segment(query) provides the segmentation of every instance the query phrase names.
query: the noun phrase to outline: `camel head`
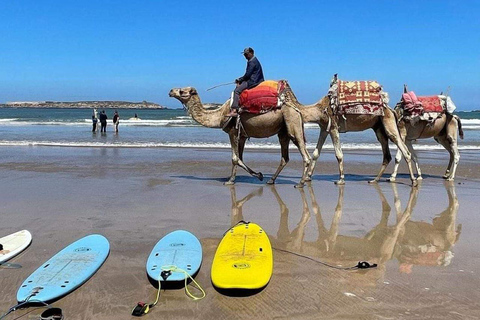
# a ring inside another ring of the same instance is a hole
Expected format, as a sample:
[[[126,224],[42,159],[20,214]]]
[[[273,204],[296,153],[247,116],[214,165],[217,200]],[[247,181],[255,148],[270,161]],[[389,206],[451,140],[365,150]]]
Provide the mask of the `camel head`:
[[[192,87],[186,87],[182,88],[174,88],[170,90],[169,95],[171,97],[175,98],[181,102],[184,106],[188,103],[193,96],[197,96],[198,94],[196,89]]]

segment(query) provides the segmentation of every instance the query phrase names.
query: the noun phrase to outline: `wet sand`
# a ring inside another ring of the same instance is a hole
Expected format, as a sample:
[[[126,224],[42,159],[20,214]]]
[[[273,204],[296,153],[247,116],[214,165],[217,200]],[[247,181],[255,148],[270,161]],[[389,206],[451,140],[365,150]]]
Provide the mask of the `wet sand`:
[[[477,153],[463,152],[455,183],[446,183],[441,177],[448,160],[445,152],[419,153],[425,179],[417,190],[410,187],[404,164],[400,168],[398,183],[393,184],[383,181],[376,185],[367,184],[380,167],[381,153],[345,152],[346,187],[333,185],[338,176],[335,158],[331,152],[323,153],[312,183],[300,191],[292,187],[300,178],[301,158],[296,152],[274,186],[267,186],[239,169],[236,186],[230,187],[222,185],[230,173],[230,152],[226,150],[178,149],[105,149],[34,147],[4,147],[0,153],[0,236],[24,229],[30,230],[34,239],[32,245],[21,255],[9,261],[23,265],[21,269],[0,269],[0,314],[15,304],[16,291],[24,279],[46,260],[70,243],[90,233],[101,233],[109,239],[111,246],[110,256],[102,267],[85,285],[52,304],[63,309],[67,319],[134,319],[129,313],[137,301],[154,301],[155,290],[146,277],[145,264],[149,253],[157,241],[167,233],[176,229],[185,229],[194,233],[201,241],[204,251],[203,265],[196,279],[207,292],[206,299],[191,302],[182,289],[162,291],[159,304],[144,318],[185,319],[476,319],[480,317],[480,249],[478,245],[480,173]],[[379,268],[362,271],[347,271],[332,269],[304,258],[274,250],[274,273],[268,286],[258,294],[247,297],[229,297],[216,292],[210,281],[210,270],[215,250],[225,230],[241,219],[259,223],[266,231],[274,247],[314,258],[333,265],[351,266],[362,260],[379,264]],[[246,161],[252,168],[262,171],[267,179],[275,170],[279,161],[279,152],[261,153],[247,150]],[[32,308],[17,311],[5,319],[35,319],[43,310]],[[386,172],[394,168],[392,162]]]

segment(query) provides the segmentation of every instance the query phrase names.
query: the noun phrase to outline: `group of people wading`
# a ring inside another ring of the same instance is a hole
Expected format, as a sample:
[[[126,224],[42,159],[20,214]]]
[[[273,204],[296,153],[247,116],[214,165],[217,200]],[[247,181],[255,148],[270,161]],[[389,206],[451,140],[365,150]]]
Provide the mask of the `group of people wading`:
[[[92,132],[95,133],[98,131],[98,121],[100,121],[100,129],[101,133],[106,133],[107,121],[108,117],[105,111],[106,110],[102,110],[98,116],[97,111],[96,109],[93,110],[92,119]],[[120,118],[118,113],[119,112],[115,110],[112,121],[115,128],[115,132],[118,133],[119,120]]]

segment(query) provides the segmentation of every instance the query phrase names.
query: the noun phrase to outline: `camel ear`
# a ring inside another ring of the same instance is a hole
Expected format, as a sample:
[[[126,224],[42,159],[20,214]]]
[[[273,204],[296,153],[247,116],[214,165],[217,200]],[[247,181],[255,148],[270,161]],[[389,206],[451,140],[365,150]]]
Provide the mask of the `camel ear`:
[[[196,89],[195,88],[191,88],[190,91],[190,95],[197,95],[198,94]]]
[[[404,93],[407,93],[408,91],[407,85],[405,83],[404,85]]]

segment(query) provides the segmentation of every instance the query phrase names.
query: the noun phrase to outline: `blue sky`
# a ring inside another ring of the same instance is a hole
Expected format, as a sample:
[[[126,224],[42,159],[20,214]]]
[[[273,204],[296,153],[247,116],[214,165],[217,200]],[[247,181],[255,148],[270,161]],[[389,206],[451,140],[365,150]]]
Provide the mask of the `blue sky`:
[[[278,1],[274,3],[267,1],[162,1],[158,0],[116,1],[40,1],[2,0],[0,4],[0,102],[26,100],[107,100],[152,101],[171,107],[180,107],[178,102],[167,96],[171,87],[192,86],[197,87],[204,102],[224,102],[229,96],[232,86],[206,92],[205,89],[217,84],[232,81],[243,74],[247,62],[240,53],[245,46],[254,47],[267,79],[287,79],[302,103],[313,103],[326,93],[331,76],[336,73],[344,80],[378,80],[390,94],[393,105],[399,98],[404,82],[419,95],[435,94],[451,85],[450,93],[460,110],[480,109],[480,1],[349,1]]]

